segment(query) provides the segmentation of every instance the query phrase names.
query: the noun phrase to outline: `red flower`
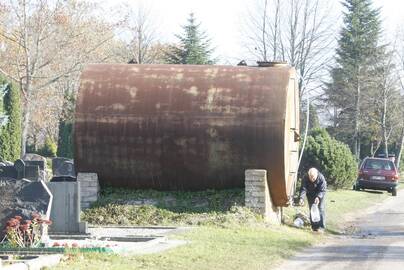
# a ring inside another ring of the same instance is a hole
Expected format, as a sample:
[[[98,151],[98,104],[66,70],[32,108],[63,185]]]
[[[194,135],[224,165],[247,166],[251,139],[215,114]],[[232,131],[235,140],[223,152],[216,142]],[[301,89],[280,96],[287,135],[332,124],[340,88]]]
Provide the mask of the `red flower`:
[[[72,243],[71,247],[72,246],[74,248],[78,248],[78,244],[76,243]]]
[[[29,225],[27,224],[23,224],[25,225],[20,225],[19,227],[21,231],[25,232],[28,231],[29,227]]]
[[[12,218],[8,220],[6,224],[6,226],[11,227],[18,227],[20,223],[19,220],[15,219],[16,218]]]
[[[69,247],[68,243],[64,243],[63,246],[63,247],[68,248]]]
[[[52,246],[55,247],[59,247],[60,245],[60,243],[56,242],[54,242]]]

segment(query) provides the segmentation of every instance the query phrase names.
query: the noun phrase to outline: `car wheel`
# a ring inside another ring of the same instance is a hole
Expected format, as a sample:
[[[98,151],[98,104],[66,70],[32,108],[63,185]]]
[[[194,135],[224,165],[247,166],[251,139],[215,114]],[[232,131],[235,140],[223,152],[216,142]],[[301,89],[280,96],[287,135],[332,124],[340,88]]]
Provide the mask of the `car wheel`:
[[[393,188],[391,192],[392,194],[392,196],[397,196],[397,189],[395,188]]]
[[[360,191],[361,187],[357,184],[355,184],[353,188],[355,189],[353,190]]]

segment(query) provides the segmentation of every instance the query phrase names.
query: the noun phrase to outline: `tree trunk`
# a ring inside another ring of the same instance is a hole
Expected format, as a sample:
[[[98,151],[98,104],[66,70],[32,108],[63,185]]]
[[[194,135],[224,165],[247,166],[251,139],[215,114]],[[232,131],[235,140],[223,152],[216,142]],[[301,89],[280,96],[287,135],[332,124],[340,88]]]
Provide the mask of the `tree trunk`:
[[[26,108],[24,109],[23,118],[22,130],[21,139],[21,158],[25,155],[26,151],[26,146],[28,133],[30,118],[30,113],[27,107],[28,107],[28,104],[26,104]]]
[[[382,129],[383,135],[384,149],[383,153],[384,151],[385,158],[388,158],[388,138],[386,122],[387,106],[387,99],[385,90],[384,89],[383,96],[383,102],[382,121]]]
[[[359,81],[358,79],[357,91],[355,99],[355,110],[354,137],[354,148],[353,146],[354,153],[354,157],[355,155],[357,161],[359,161],[360,155],[359,149],[360,149],[359,141],[360,121],[360,97],[361,91]]]
[[[371,144],[370,153],[371,157],[374,157],[374,143],[372,139]]]
[[[266,39],[266,26],[267,20],[266,22],[267,14],[267,2],[269,1],[265,0],[264,7],[263,24],[262,38],[263,48],[263,61],[268,61],[267,56]]]

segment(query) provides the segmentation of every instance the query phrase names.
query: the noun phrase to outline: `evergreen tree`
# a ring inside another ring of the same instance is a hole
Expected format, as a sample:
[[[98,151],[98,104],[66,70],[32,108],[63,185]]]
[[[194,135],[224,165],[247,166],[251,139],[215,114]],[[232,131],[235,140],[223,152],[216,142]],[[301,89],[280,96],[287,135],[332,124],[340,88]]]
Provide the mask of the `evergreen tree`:
[[[59,123],[59,134],[58,139],[57,156],[62,157],[73,158],[73,124],[71,121],[67,121],[61,120]]]
[[[5,78],[0,77],[0,86],[3,86],[5,93],[3,97],[3,105],[2,103],[3,114],[8,115],[8,120],[6,124],[0,128],[0,160],[14,161],[20,157],[21,149],[21,134],[22,130],[21,123],[21,109],[20,90],[11,83],[4,79]]]
[[[180,35],[176,35],[179,41],[179,44],[175,46],[170,46],[165,53],[165,58],[167,63],[174,64],[214,64],[215,60],[212,57],[213,50],[210,45],[210,41],[207,37],[205,32],[201,31],[200,27],[200,23],[196,23],[193,12],[191,13],[187,24],[183,26],[184,33]]]
[[[74,110],[75,110],[75,95],[70,91],[66,91],[64,95],[64,99],[63,110],[61,117],[59,121],[59,129],[57,147],[57,156],[62,157],[73,158],[74,155],[73,136]]]
[[[331,82],[327,84],[326,91],[330,104],[334,106],[334,125],[333,130],[338,131],[334,135],[343,140],[350,145],[356,158],[359,159],[360,153],[360,146],[361,126],[363,123],[363,111],[366,107],[363,97],[375,86],[374,80],[375,66],[379,58],[383,53],[384,47],[379,45],[379,41],[381,30],[380,10],[373,8],[371,0],[344,0],[343,4],[346,9],[344,13],[344,25],[341,31],[336,52],[336,66],[330,70]]]

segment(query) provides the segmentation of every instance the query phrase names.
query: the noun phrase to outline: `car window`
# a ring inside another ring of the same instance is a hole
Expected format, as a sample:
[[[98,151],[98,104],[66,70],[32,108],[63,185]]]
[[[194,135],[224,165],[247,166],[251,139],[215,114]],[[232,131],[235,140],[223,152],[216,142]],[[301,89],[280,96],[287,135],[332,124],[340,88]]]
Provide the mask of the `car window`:
[[[386,160],[367,160],[364,166],[365,169],[380,170],[394,170],[394,165],[392,161]]]

